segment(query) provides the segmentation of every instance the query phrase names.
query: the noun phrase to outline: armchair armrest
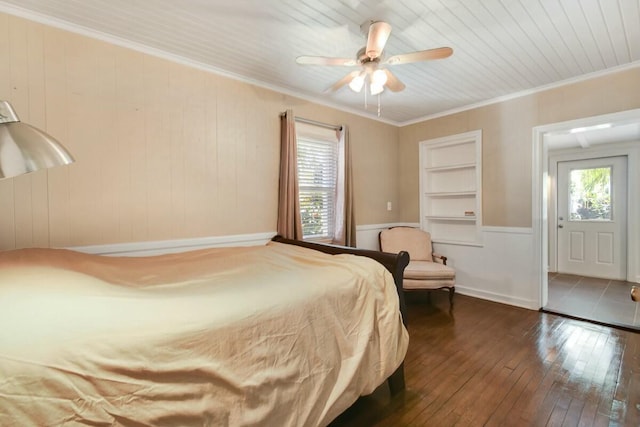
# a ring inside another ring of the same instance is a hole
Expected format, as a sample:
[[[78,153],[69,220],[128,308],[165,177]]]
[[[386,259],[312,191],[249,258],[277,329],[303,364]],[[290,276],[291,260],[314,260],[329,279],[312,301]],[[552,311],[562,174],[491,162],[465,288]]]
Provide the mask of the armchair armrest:
[[[439,254],[435,252],[433,252],[432,255],[434,259],[434,260],[438,259],[443,263],[441,264],[446,265],[447,257],[443,255]]]

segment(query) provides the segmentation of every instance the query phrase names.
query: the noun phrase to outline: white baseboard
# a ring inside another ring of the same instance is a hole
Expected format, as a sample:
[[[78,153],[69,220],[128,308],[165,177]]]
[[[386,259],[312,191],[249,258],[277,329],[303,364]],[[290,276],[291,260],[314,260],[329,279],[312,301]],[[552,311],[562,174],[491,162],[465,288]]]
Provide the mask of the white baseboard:
[[[456,285],[455,292],[464,295],[495,302],[514,306],[532,310],[539,310],[538,302],[531,300],[503,294],[473,288],[469,288],[464,286]]]

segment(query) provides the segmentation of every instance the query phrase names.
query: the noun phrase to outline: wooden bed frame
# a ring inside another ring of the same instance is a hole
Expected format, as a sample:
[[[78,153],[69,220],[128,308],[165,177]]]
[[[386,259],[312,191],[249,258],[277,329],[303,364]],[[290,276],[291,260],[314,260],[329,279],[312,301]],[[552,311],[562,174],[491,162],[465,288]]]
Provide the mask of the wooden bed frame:
[[[403,322],[406,326],[406,307],[403,290],[403,272],[409,262],[409,254],[405,251],[395,254],[349,247],[325,244],[315,243],[284,238],[277,234],[271,241],[300,246],[320,251],[331,255],[342,254],[350,254],[372,258],[380,263],[392,274],[396,287],[399,299],[399,304]],[[402,363],[398,368],[387,380],[392,396],[405,389],[404,367]]]

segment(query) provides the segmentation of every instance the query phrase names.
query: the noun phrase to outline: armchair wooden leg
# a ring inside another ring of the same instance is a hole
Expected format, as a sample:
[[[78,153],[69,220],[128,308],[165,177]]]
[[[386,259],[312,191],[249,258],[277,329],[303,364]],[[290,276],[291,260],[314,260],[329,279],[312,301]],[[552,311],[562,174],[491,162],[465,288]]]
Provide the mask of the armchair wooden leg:
[[[453,300],[455,289],[456,288],[453,287],[449,288],[449,296],[450,306],[453,306]]]

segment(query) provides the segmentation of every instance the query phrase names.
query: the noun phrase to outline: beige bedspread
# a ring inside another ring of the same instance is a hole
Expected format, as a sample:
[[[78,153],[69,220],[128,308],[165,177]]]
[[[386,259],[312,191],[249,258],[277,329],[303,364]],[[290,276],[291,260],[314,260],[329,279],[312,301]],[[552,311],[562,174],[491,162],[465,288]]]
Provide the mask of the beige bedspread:
[[[348,255],[331,256],[303,248],[273,242],[265,246],[205,250],[143,258],[111,258],[53,249],[28,249],[0,253],[0,426],[108,425],[199,426],[310,426],[327,424],[360,396],[371,392],[400,365],[409,341],[398,311],[398,301],[392,277],[382,266],[367,258]]]

